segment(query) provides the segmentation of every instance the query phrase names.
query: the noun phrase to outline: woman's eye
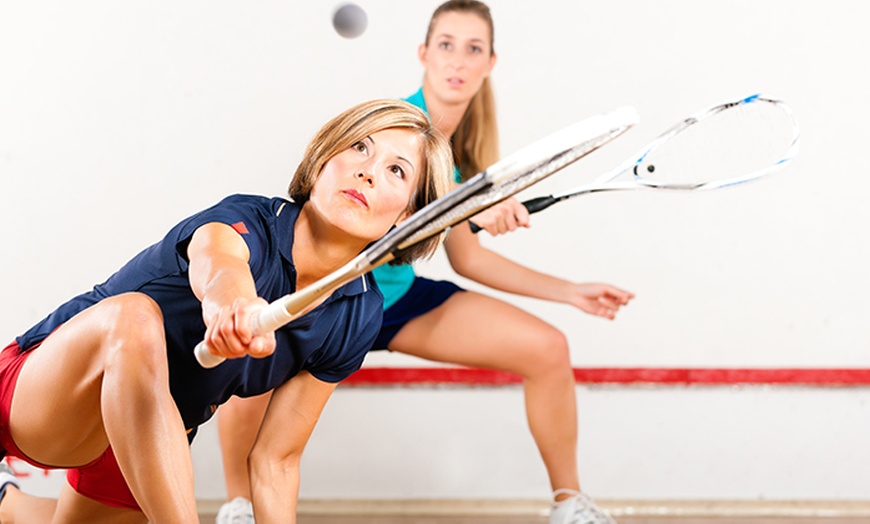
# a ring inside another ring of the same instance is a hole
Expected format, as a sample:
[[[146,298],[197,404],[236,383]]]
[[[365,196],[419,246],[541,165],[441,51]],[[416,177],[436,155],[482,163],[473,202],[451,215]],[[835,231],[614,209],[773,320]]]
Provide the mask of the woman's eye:
[[[351,148],[361,153],[365,153],[367,151],[367,147],[365,143],[361,141],[352,145]]]
[[[479,54],[483,52],[482,48],[477,46],[471,46],[470,50],[472,54]]]
[[[453,47],[452,46],[449,42],[442,42],[439,44],[439,48],[445,50],[449,50]]]
[[[395,165],[391,166],[390,170],[392,174],[396,175],[400,178],[404,179],[405,177],[405,173],[403,169],[399,166]]]

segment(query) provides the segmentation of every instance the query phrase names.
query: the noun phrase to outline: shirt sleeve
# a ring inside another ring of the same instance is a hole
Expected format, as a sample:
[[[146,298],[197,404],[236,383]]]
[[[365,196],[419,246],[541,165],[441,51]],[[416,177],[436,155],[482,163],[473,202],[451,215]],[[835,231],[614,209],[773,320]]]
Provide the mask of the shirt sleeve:
[[[249,265],[255,275],[265,262],[270,244],[270,234],[262,206],[257,197],[249,197],[241,195],[237,195],[227,198],[217,204],[182,221],[175,229],[175,247],[182,270],[186,271],[189,261],[187,257],[187,248],[193,235],[198,228],[210,223],[223,223],[233,228],[247,244],[250,254]]]

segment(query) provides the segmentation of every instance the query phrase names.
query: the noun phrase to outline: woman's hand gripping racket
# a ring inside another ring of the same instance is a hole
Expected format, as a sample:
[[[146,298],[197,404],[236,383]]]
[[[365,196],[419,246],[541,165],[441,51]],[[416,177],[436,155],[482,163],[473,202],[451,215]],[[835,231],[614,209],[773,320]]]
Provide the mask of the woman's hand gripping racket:
[[[690,116],[668,130],[612,171],[597,178],[591,183],[560,193],[528,200],[522,203],[530,213],[539,212],[556,203],[585,194],[606,191],[642,189],[697,190],[719,189],[752,181],[781,170],[795,158],[799,143],[799,127],[791,108],[783,101],[759,95],[749,97],[713,106]],[[471,223],[473,233],[481,229]]]
[[[319,299],[350,281],[393,259],[406,249],[419,242],[440,234],[448,228],[541,180],[597,149],[623,133],[637,122],[637,113],[633,108],[625,107],[607,114],[586,119],[534,143],[499,161],[442,197],[417,212],[369,247],[349,263],[304,289],[276,300],[261,310],[252,323],[253,333],[260,334],[275,330],[306,313],[317,304]],[[202,341],[193,351],[202,367],[210,368],[219,364],[225,359],[210,353]]]

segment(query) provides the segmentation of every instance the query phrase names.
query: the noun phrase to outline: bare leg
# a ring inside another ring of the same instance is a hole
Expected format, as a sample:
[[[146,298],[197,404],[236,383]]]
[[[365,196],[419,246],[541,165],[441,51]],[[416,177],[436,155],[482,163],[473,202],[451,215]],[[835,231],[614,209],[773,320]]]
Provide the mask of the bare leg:
[[[247,462],[248,456],[255,441],[268,404],[271,397],[271,392],[254,397],[244,398],[234,397],[219,408],[217,424],[218,433],[221,449],[227,494],[227,500],[231,500],[237,497],[243,497],[248,500],[252,499]]]
[[[143,511],[153,523],[198,522],[194,493],[192,463],[182,421],[169,392],[167,364],[161,312],[154,301],[142,294],[131,293],[106,299],[73,318],[48,337],[23,366],[14,394],[10,416],[10,432],[22,452],[39,462],[64,467],[84,465],[99,457],[110,443],[122,472]],[[86,518],[81,515],[83,504],[60,503],[55,516],[56,522],[82,522],[97,518],[92,515]],[[96,508],[114,514],[113,508],[94,503]]]
[[[548,473],[552,489],[579,489],[576,454],[577,450],[577,425],[575,383],[566,340],[563,334],[545,322],[507,303],[473,292],[461,292],[453,295],[441,306],[407,323],[389,344],[389,349],[431,360],[512,372],[523,376],[527,415],[530,430],[539,450]]]
[[[0,521],[4,524],[27,523],[37,524],[50,522],[55,511],[57,500],[29,495],[12,486],[8,486],[0,508]]]
[[[4,524],[37,524],[46,523],[59,524],[63,522],[86,522],[90,524],[143,524],[148,521],[142,512],[127,509],[111,508],[82,496],[77,493],[68,485],[64,485],[59,500],[37,497],[26,494],[13,487],[7,489],[7,493],[0,507],[0,521]],[[75,520],[63,520],[63,515],[75,515]],[[56,512],[58,517],[52,520]]]
[[[86,522],[90,524],[145,524],[148,520],[143,513],[135,510],[109,507],[78,494],[69,485],[65,485],[61,493],[57,506],[57,515],[75,515],[75,520],[69,520],[70,524],[74,522]],[[57,524],[58,520],[54,520],[51,524]],[[189,522],[199,522],[195,520]]]

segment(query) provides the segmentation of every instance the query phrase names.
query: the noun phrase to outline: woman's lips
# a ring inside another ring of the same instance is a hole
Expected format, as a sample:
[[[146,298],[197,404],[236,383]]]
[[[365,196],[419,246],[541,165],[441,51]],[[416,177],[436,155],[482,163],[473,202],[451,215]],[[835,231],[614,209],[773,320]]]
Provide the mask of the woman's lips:
[[[348,189],[343,191],[343,192],[348,198],[357,202],[366,207],[368,207],[368,203],[366,197],[360,192],[356,190],[352,189]]]

